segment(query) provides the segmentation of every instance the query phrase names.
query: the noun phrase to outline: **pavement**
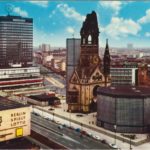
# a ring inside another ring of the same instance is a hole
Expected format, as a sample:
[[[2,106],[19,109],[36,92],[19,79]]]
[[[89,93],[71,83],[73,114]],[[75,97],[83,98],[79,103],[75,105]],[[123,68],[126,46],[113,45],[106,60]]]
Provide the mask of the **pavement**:
[[[85,128],[82,130],[85,130],[104,139],[109,143],[116,143],[117,146],[123,150],[130,149],[141,150],[149,150],[150,148],[150,142],[145,143],[138,146],[136,146],[132,145],[133,142],[144,141],[147,137],[147,135],[145,134],[137,134],[137,139],[133,141],[132,139],[131,141],[131,145],[129,139],[124,137],[123,140],[119,140],[118,136],[119,137],[123,137],[119,134],[121,133],[116,133],[116,135],[112,132],[96,126],[96,113],[87,114],[83,114],[83,116],[81,117],[77,116],[77,114],[75,113],[71,113],[67,112],[67,106],[65,102],[66,101],[63,101],[61,106],[50,111],[50,107],[43,107],[35,106],[37,107],[32,110],[40,113],[42,114],[40,115],[44,115],[45,111],[50,113],[46,113],[47,116],[51,116],[51,118],[53,118],[69,125],[71,124],[72,126],[76,127]],[[128,141],[128,143],[126,142],[124,141]],[[44,111],[39,111],[42,110]],[[109,136],[112,135],[114,136]]]

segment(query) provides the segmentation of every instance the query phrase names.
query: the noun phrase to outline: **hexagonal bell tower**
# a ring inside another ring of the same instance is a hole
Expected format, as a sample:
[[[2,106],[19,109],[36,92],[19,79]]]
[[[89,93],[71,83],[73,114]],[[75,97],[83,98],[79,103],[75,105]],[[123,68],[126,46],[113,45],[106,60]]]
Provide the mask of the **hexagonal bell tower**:
[[[99,31],[97,17],[96,13],[94,11],[90,14],[87,14],[85,21],[83,23],[80,33],[81,37],[80,56],[79,60],[78,65],[75,69],[69,81],[69,83],[67,91],[67,95],[68,111],[75,112],[80,112],[87,113],[92,111],[96,111],[97,96],[96,91],[99,86],[104,86],[105,84],[105,78],[101,70],[101,60],[99,56]],[[106,84],[108,85],[111,83],[107,82]]]

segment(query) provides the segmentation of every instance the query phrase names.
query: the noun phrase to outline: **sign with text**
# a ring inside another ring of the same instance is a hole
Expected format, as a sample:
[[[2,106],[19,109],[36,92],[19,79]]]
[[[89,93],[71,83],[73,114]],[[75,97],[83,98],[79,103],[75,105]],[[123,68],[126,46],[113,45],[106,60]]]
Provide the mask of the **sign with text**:
[[[0,141],[8,140],[11,139],[19,137],[24,136],[30,135],[30,131],[31,125],[30,126],[31,118],[30,114],[31,110],[31,107],[21,107],[23,108],[18,108],[14,109],[4,110],[0,111]]]

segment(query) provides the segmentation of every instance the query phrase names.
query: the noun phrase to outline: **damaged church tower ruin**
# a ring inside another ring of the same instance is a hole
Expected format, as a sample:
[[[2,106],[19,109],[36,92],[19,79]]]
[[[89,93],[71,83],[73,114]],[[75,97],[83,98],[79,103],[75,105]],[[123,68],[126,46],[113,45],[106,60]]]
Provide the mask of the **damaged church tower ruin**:
[[[69,81],[68,89],[67,90],[67,95],[68,111],[73,112],[80,112],[87,113],[93,111],[95,111],[94,103],[96,104],[97,97],[97,93],[96,91],[98,87],[102,86],[106,86],[110,85],[110,75],[104,76],[102,66],[102,62],[99,56],[99,31],[97,17],[96,13],[94,11],[90,14],[87,14],[85,21],[83,23],[80,33],[81,37],[80,56],[79,60],[78,65],[74,70],[74,71]]]

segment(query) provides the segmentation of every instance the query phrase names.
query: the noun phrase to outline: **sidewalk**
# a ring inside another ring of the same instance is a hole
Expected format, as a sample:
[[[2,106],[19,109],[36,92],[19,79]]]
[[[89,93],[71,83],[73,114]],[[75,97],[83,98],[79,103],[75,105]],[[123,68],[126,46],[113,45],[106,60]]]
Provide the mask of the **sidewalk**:
[[[71,120],[72,124],[73,122],[80,125],[81,125],[82,129],[85,130],[90,130],[96,133],[94,134],[97,135],[98,135],[109,142],[110,143],[115,143],[115,141],[117,146],[124,150],[129,149],[130,149],[130,143],[131,141],[131,145],[132,149],[141,150],[141,149],[148,150],[150,149],[150,144],[146,134],[140,134],[136,135],[137,137],[137,139],[129,141],[131,140],[122,136],[118,133],[117,132],[115,136],[115,133],[104,129],[97,126],[96,125],[96,113],[87,114],[83,114],[83,116],[81,117],[77,116],[76,117],[77,113],[72,113],[66,112],[67,108],[67,105],[64,103],[63,102],[60,108],[56,108],[52,111],[49,111],[50,106],[42,108],[43,107],[35,106],[35,107],[43,111],[43,110],[51,114],[51,115],[59,117],[69,121]],[[116,141],[115,139],[116,136]],[[143,143],[145,144],[140,144]]]

